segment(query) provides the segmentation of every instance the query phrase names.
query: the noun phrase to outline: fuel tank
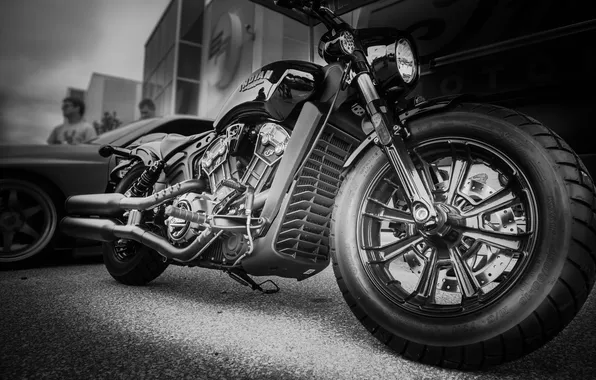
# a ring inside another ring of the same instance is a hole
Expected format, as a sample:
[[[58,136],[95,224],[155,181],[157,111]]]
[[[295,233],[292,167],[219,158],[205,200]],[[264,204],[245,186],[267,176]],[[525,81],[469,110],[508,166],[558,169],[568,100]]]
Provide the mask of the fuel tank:
[[[216,118],[214,124],[218,132],[225,127],[230,120],[240,116],[243,110],[249,109],[254,113],[259,113],[277,121],[284,121],[298,105],[312,98],[319,89],[325,75],[322,66],[304,61],[278,61],[267,65],[254,72],[235,89],[226,101]]]

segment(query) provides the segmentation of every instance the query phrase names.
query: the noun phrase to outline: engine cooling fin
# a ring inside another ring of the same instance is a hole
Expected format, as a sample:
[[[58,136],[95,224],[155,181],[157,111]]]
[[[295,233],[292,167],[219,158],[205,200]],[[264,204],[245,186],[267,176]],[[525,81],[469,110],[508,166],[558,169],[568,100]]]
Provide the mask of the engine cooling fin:
[[[311,154],[308,158],[294,188],[283,218],[276,242],[275,247],[279,253],[315,262],[329,260],[329,246],[330,224],[334,202],[342,182],[341,174],[343,165],[351,153],[358,146],[359,141],[346,133],[328,124]]]

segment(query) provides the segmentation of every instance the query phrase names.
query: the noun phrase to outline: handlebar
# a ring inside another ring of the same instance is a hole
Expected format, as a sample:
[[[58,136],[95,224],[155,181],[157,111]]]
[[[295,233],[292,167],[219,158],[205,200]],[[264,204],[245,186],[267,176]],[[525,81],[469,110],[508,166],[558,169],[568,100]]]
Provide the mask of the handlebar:
[[[274,0],[274,4],[279,7],[298,11],[315,18],[322,22],[329,30],[333,29],[345,23],[334,14],[327,6],[325,1],[317,0]]]
[[[114,154],[125,158],[129,158],[133,155],[132,154],[131,150],[124,148],[116,147],[109,145],[103,145],[99,148],[98,153],[103,157],[109,157]]]
[[[301,8],[303,4],[301,0],[274,0],[274,4],[277,6],[284,8],[291,9],[297,8]]]

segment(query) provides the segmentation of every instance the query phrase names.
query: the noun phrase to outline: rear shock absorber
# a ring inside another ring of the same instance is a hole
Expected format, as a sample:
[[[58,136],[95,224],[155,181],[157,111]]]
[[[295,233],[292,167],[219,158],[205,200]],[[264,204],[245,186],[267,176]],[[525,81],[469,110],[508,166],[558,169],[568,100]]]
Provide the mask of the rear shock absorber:
[[[126,191],[125,196],[130,197],[141,197],[146,195],[152,188],[158,180],[165,165],[163,161],[159,160],[154,163],[142,173],[139,179],[136,180],[128,191]],[[122,261],[133,255],[136,251],[136,246],[135,242],[127,239],[120,239],[114,243],[114,253],[117,258]]]
[[[141,176],[131,187],[125,194],[128,197],[140,197],[145,195],[155,184],[159,178],[163,169],[165,165],[163,161],[157,161],[144,171]]]

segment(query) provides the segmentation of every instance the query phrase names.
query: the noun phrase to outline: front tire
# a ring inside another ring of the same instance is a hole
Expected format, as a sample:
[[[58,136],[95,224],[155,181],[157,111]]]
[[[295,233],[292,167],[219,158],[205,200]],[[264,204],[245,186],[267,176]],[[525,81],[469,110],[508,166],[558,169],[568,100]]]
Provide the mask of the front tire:
[[[162,274],[169,265],[158,252],[134,241],[128,241],[125,248],[118,248],[121,252],[117,253],[116,242],[103,243],[103,257],[106,268],[110,275],[119,282],[128,285],[140,286],[145,285],[152,281]],[[115,188],[114,193],[124,193],[131,188],[134,183],[142,174],[146,168],[142,163],[140,163],[131,168],[118,184]]]
[[[510,173],[524,186],[506,183],[505,188],[518,189],[529,216],[523,225],[515,225],[529,243],[522,246],[525,251],[513,254],[511,249],[495,251],[506,257],[516,258],[510,271],[488,268],[479,275],[484,268],[477,253],[462,260],[452,255],[451,272],[448,266],[442,276],[460,288],[460,304],[437,306],[438,273],[425,268],[437,267],[432,250],[421,252],[427,246],[413,245],[400,254],[392,254],[387,247],[404,247],[402,243],[380,243],[381,222],[366,222],[374,212],[377,219],[406,218],[403,209],[397,212],[400,203],[382,195],[385,184],[374,188],[374,183],[395,182],[378,177],[389,168],[384,154],[376,147],[369,150],[348,175],[338,196],[332,222],[332,256],[334,273],[343,296],[357,318],[375,337],[408,359],[442,367],[462,369],[477,369],[517,359],[544,345],[562,330],[578,313],[594,284],[596,268],[596,197],[593,181],[578,157],[564,141],[537,121],[515,111],[489,105],[462,104],[450,111],[423,117],[410,123],[411,137],[407,142],[409,149],[422,152],[426,143],[426,156],[439,155],[441,143],[463,142],[460,147],[452,148],[453,156],[481,147],[495,151],[494,163],[500,157],[515,167]],[[407,296],[405,276],[391,279],[388,273],[399,273],[399,265],[411,270],[419,279],[411,294]],[[493,273],[495,288],[486,292],[468,285],[478,278],[488,279]],[[393,224],[392,234],[415,242],[415,231],[408,227],[395,229]],[[484,199],[466,197],[460,204],[483,206]],[[461,183],[469,187],[471,173],[466,172]],[[374,269],[385,259],[392,262],[382,270]],[[418,286],[431,277],[437,278],[427,286]],[[386,204],[381,206],[367,206],[372,200]],[[442,180],[441,170],[436,170],[434,179]],[[514,234],[498,242],[515,241]],[[514,211],[498,209],[511,216],[513,223]],[[471,287],[477,291],[471,295],[463,289]],[[450,178],[455,166],[444,172]],[[486,244],[480,239],[475,249]],[[472,273],[465,284],[466,273]],[[504,222],[501,226],[515,226]]]

